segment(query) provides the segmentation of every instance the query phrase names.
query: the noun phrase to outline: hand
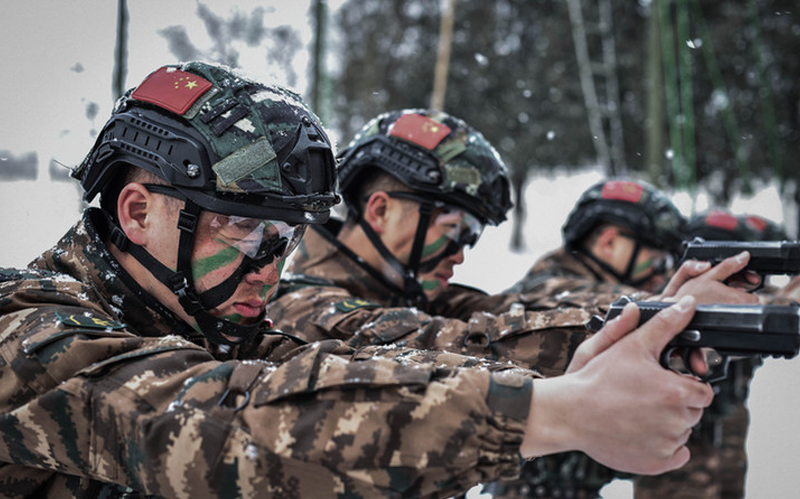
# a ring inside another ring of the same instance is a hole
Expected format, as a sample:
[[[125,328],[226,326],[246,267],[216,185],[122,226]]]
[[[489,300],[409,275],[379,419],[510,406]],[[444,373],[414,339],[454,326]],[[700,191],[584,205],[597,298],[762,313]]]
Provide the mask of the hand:
[[[625,314],[631,314],[633,311],[624,311],[628,308],[637,308],[633,302],[625,306],[621,314],[610,321],[594,335],[580,344],[565,372],[566,373],[578,371],[589,361],[607,349],[630,332],[626,324],[620,324],[620,318]],[[690,355],[690,365],[691,371],[701,376],[705,375],[709,369],[708,358],[717,354],[711,349],[693,349]],[[633,326],[635,328],[638,321],[638,314],[637,321]]]
[[[800,276],[795,275],[790,278],[789,282],[775,293],[775,296],[786,302],[795,302],[800,303]]]
[[[739,285],[743,280],[748,283],[753,284],[753,279],[759,279],[757,275],[743,271],[747,265],[750,255],[746,251],[726,259],[712,267],[709,262],[691,261],[684,262],[670,280],[661,295],[651,300],[676,301],[684,296],[693,295],[698,303],[756,304],[759,300],[754,294],[748,293],[744,286]],[[742,276],[733,284],[726,284],[727,279],[738,274]]]
[[[640,474],[658,474],[680,467],[689,460],[689,452],[685,445],[693,427],[713,398],[712,388],[694,378],[677,374],[662,367],[658,358],[668,342],[688,324],[694,312],[695,299],[688,297],[664,310],[638,328],[638,308],[633,304],[627,306],[619,317],[609,322],[592,338],[582,344],[564,376],[535,380],[531,410],[521,452],[527,457],[579,449],[602,464],[618,470]],[[696,356],[692,364],[701,373],[705,365]]]

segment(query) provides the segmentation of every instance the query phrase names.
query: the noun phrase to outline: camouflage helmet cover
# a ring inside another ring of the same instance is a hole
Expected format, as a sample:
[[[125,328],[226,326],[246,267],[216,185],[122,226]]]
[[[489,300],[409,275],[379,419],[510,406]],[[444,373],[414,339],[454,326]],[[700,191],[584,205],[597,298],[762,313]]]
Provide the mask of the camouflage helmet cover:
[[[233,215],[280,219],[292,223],[321,223],[327,220],[331,208],[338,199],[335,193],[335,164],[329,140],[318,119],[297,94],[276,85],[265,85],[236,74],[229,68],[198,62],[163,67],[152,73],[136,88],[128,91],[117,103],[114,111],[92,149],[72,175],[81,180],[87,202],[105,190],[119,165],[128,164],[142,168],[164,179],[184,196],[205,209]]]
[[[365,169],[379,168],[392,175],[413,190],[468,210],[486,223],[498,224],[505,220],[511,206],[507,168],[495,148],[476,130],[460,119],[440,111],[417,109],[408,109],[380,114],[361,128],[340,156],[338,175],[340,190],[350,209],[357,211],[356,191]]]
[[[788,240],[789,236],[783,226],[778,223],[758,215],[748,214],[750,215],[743,215],[746,224],[754,230],[758,235],[758,240],[767,241]]]
[[[717,208],[692,216],[687,225],[687,233],[689,238],[700,237],[706,240],[761,241],[781,240],[787,238],[784,230],[777,224],[758,215],[735,215],[726,210]]]
[[[685,218],[671,201],[662,193],[652,186],[644,182],[622,179],[599,181],[584,192],[571,212],[562,228],[564,244],[568,251],[580,250],[580,244],[591,231],[603,223],[609,223],[629,229],[637,239],[652,247],[667,250],[674,254],[680,254],[685,223]]]

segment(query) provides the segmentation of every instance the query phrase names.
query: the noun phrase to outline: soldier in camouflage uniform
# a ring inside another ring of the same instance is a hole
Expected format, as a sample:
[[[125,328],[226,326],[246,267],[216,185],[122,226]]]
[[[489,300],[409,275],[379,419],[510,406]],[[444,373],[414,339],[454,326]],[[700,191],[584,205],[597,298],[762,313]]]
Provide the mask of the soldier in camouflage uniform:
[[[584,325],[591,315],[564,299],[559,309],[539,296],[504,295],[491,297],[470,288],[447,286],[454,265],[463,257],[463,245],[475,243],[487,223],[496,224],[504,220],[510,204],[506,167],[492,146],[476,131],[461,120],[445,113],[422,110],[406,110],[380,115],[365,126],[342,155],[339,171],[340,189],[351,215],[345,225],[335,219],[308,232],[292,260],[277,299],[271,301],[268,312],[278,328],[309,340],[338,338],[354,346],[377,343],[439,349],[517,362],[548,375],[562,374],[575,348],[588,335]],[[545,311],[530,313],[517,304],[534,302]],[[388,214],[372,225],[361,214]],[[430,302],[447,288],[447,298]],[[378,187],[379,194],[366,193]],[[360,253],[368,247],[367,259]]]
[[[561,374],[575,348],[587,334],[584,326],[590,315],[617,296],[594,289],[557,295],[550,292],[487,294],[473,288],[448,284],[454,266],[464,261],[463,246],[475,244],[485,225],[502,223],[510,206],[507,170],[499,155],[480,133],[461,120],[443,112],[413,109],[383,113],[364,125],[342,154],[338,173],[341,192],[348,209],[347,219],[311,228],[292,259],[277,298],[269,304],[269,315],[279,329],[309,340],[340,338],[352,346],[393,343],[418,348],[446,350],[498,360],[509,360],[548,375]]]
[[[336,199],[333,155],[325,131],[297,95],[278,87],[259,84],[223,68],[196,62],[160,68],[121,98],[92,150],[75,172],[89,201],[100,194],[100,207],[90,208],[57,245],[22,270],[0,269],[0,375],[3,379],[0,418],[0,497],[194,497],[444,497],[480,481],[518,473],[520,458],[579,448],[610,464],[653,474],[679,466],[688,458],[683,443],[713,395],[709,387],[662,369],[655,359],[662,348],[690,319],[694,306],[689,297],[637,330],[635,306],[578,348],[567,375],[545,380],[526,370],[452,354],[377,347],[355,351],[337,340],[309,343],[270,328],[263,312],[286,260],[308,224],[324,223]],[[622,361],[650,384],[632,387],[613,368]],[[618,408],[635,405],[654,419],[633,418]],[[575,408],[592,401],[596,423]]]
[[[682,241],[688,234],[717,239],[753,240],[755,233],[743,222],[729,215],[724,218],[716,213],[686,221],[677,208],[659,191],[645,183],[627,180],[600,181],[585,191],[572,211],[563,227],[564,246],[536,262],[525,277],[510,289],[519,292],[530,292],[544,286],[560,292],[597,283],[617,283],[623,293],[641,296],[641,290],[656,290],[665,283],[673,259],[680,257]],[[703,422],[694,432],[689,447],[693,455],[689,463],[678,471],[655,477],[635,477],[635,498],[723,498],[743,497],[743,480],[744,468],[739,465],[744,454],[743,433],[737,429],[722,439],[732,444],[726,450],[714,439],[720,439],[719,411],[706,411]],[[560,469],[588,477],[583,482],[588,490],[596,491],[613,478],[626,478],[625,474],[603,473],[603,467],[576,452],[567,457],[555,456],[537,462],[540,468],[551,461],[550,468]],[[734,379],[747,362],[731,364],[731,377],[716,385],[715,391],[728,394],[737,383]],[[538,479],[527,464],[521,476],[533,475],[532,482]],[[737,411],[747,412],[742,400],[737,401]],[[718,406],[719,394],[711,407]],[[739,491],[730,496],[730,489]]]
[[[475,243],[484,224],[502,223],[509,206],[507,173],[501,159],[480,133],[452,115],[426,110],[405,110],[382,114],[365,125],[342,154],[339,171],[340,189],[348,207],[348,218],[344,223],[334,220],[311,229],[294,255],[276,300],[269,304],[269,314],[280,329],[313,340],[336,337],[354,346],[394,343],[419,348],[438,348],[500,360],[511,360],[549,375],[560,373],[582,332],[582,321],[627,289],[611,284],[601,291],[594,283],[582,290],[574,287],[565,293],[544,286],[529,292],[512,292],[490,296],[478,290],[448,283],[454,265],[463,262],[463,245]],[[572,482],[561,483],[561,491],[573,490]],[[536,483],[536,494],[544,493]]]
[[[625,294],[638,299],[652,299],[652,293],[664,286],[676,258],[680,255],[685,219],[671,201],[658,191],[647,184],[625,180],[598,182],[584,192],[563,226],[564,246],[544,256],[535,263],[524,277],[507,291],[521,293],[571,293],[576,290],[612,288],[617,295]],[[601,488],[615,478],[631,478],[628,474],[620,473],[598,464],[582,453],[569,453],[564,455],[550,456],[525,465],[519,480],[495,484],[493,490],[495,497],[597,498]]]
[[[754,372],[763,362],[760,357],[733,360],[729,365],[727,377],[714,385],[716,395],[715,400],[694,432],[693,440],[700,441],[690,445],[694,453],[701,452],[708,456],[706,470],[690,464],[687,468],[660,476],[637,478],[635,491],[637,498],[690,497],[721,499],[740,499],[745,497],[745,481],[747,468],[746,440],[749,424],[749,412],[746,404],[749,388]],[[687,238],[701,237],[706,240],[747,241],[770,241],[786,239],[786,235],[778,225],[757,215],[734,215],[726,210],[714,209],[693,216],[686,225]],[[683,479],[688,471],[694,471],[696,477],[705,477],[707,486],[693,496],[684,491]],[[758,291],[760,301],[774,303],[780,292],[771,286]]]

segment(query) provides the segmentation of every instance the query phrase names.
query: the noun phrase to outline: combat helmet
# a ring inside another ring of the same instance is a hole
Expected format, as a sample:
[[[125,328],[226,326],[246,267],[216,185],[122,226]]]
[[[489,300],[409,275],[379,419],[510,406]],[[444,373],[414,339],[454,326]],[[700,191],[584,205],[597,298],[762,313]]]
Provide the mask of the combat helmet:
[[[774,221],[759,215],[747,214],[743,215],[746,224],[752,228],[758,235],[758,240],[763,241],[777,241],[788,240],[789,238],[788,234],[782,225]]]
[[[584,241],[591,231],[602,224],[607,223],[626,228],[637,243],[626,273],[622,276],[598,259],[594,259],[600,266],[614,275],[622,282],[636,286],[639,282],[632,282],[630,274],[639,249],[642,245],[665,251],[677,259],[681,252],[686,220],[676,206],[662,193],[652,186],[644,182],[627,179],[611,179],[598,182],[585,191],[574,206],[562,228],[563,243],[566,251],[583,253],[591,258],[593,256],[583,246]]]
[[[444,112],[421,109],[407,109],[382,114],[372,119],[356,133],[355,137],[341,153],[338,171],[339,188],[349,209],[357,209],[353,186],[367,168],[379,168],[392,175],[414,191],[473,212],[485,224],[497,225],[504,221],[511,205],[507,167],[495,149],[482,134],[462,120]]]
[[[784,229],[777,223],[758,215],[748,214],[736,215],[724,209],[717,208],[693,215],[686,226],[688,238],[700,238],[711,241],[769,241],[784,240],[788,238]]]
[[[387,261],[405,277],[405,294],[408,302],[424,301],[416,281],[417,273],[432,269],[442,259],[464,245],[474,245],[484,225],[497,225],[504,221],[511,206],[508,172],[506,166],[496,150],[481,133],[460,119],[441,111],[421,109],[405,109],[382,114],[374,118],[359,130],[340,156],[338,179],[340,191],[349,210],[359,221],[372,242]],[[400,263],[388,250],[360,216],[359,186],[365,174],[380,169],[403,183],[411,192],[389,194],[415,200],[420,203],[420,221],[408,264]],[[475,230],[470,231],[464,239],[454,242],[448,250],[436,259],[421,262],[422,246],[431,211],[439,206],[449,206],[464,210],[476,219]]]
[[[238,343],[256,328],[213,317],[208,311],[231,297],[243,275],[270,263],[276,256],[285,256],[298,242],[306,225],[324,223],[337,200],[334,156],[329,140],[318,119],[297,94],[278,86],[261,84],[236,73],[229,68],[198,62],[165,66],[153,72],[138,86],[130,90],[118,100],[110,118],[84,160],[72,173],[82,185],[87,203],[100,193],[102,207],[111,228],[111,240],[121,251],[127,251],[176,294],[185,311],[196,318],[200,329],[211,342],[221,344]],[[177,227],[181,230],[177,270],[168,269],[141,247],[128,240],[116,222],[113,209],[115,177],[129,165],[148,171],[165,182],[146,185],[148,190],[185,200]],[[197,220],[202,209],[224,215],[274,221],[281,227],[277,236],[266,237],[245,257],[237,271],[225,282],[201,294],[195,292],[190,263]]]
[[[717,208],[693,215],[689,220],[686,226],[687,239],[700,238],[711,241],[727,240],[732,241],[755,241],[759,240],[759,234],[755,228],[749,224],[745,218],[737,216],[726,210]]]

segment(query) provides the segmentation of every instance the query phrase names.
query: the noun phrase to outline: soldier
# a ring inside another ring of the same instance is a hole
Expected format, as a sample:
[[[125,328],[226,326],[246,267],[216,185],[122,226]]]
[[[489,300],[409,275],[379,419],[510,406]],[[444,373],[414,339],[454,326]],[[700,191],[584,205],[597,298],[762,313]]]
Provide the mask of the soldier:
[[[605,290],[611,285],[617,293],[644,299],[663,288],[680,254],[686,220],[674,204],[662,193],[646,183],[623,179],[615,179],[596,183],[584,192],[570,213],[562,229],[564,245],[536,261],[527,274],[510,288],[507,292],[566,294],[588,289]],[[631,477],[597,464],[582,453],[569,453],[541,459],[525,464],[519,480],[494,484],[492,490],[496,497],[558,497],[597,498],[601,488],[615,478]],[[693,454],[692,463],[700,457]]]
[[[616,283],[622,293],[637,293],[641,290],[654,293],[663,287],[682,251],[683,230],[687,220],[664,194],[644,183],[619,179],[598,182],[583,193],[568,217],[562,229],[564,243],[562,247],[543,257],[532,266],[527,275],[509,289],[515,292],[532,292],[544,285],[559,286],[559,281],[552,278],[565,278],[563,285],[568,289],[575,277],[595,283]],[[555,292],[564,291],[555,286]]]
[[[499,360],[509,360],[550,375],[557,375],[584,334],[583,323],[594,310],[628,289],[612,285],[601,292],[593,285],[588,294],[572,288],[566,295],[547,288],[531,293],[508,293],[490,296],[475,289],[449,284],[454,266],[464,261],[463,246],[476,243],[484,225],[502,223],[510,206],[506,170],[501,158],[482,135],[464,122],[446,113],[424,110],[405,110],[382,114],[365,125],[341,155],[338,181],[349,212],[344,223],[334,220],[309,230],[291,262],[277,298],[269,304],[269,315],[281,330],[312,340],[338,338],[353,346],[393,343],[418,348],[444,349]],[[711,285],[707,289],[752,302],[753,298],[745,293]],[[722,275],[704,274],[714,284]],[[643,247],[642,256],[651,254]]]
[[[309,343],[270,328],[264,311],[285,263],[308,224],[323,224],[336,200],[334,160],[325,130],[297,95],[279,87],[261,84],[221,67],[199,62],[157,69],[121,99],[86,158],[74,172],[90,201],[100,194],[99,207],[88,208],[79,222],[54,246],[25,269],[0,270],[0,374],[3,380],[0,420],[0,494],[9,497],[441,497],[457,493],[479,481],[518,473],[519,459],[579,448],[608,465],[636,472],[657,473],[680,466],[689,458],[684,442],[713,395],[708,385],[663,369],[656,360],[661,350],[690,320],[696,302],[689,296],[638,329],[635,305],[578,348],[566,375],[546,380],[524,369],[449,354],[376,347],[356,351],[335,340]],[[698,354],[692,362],[701,371],[706,367]]]
[[[727,377],[714,385],[716,398],[693,433],[690,445],[694,454],[701,452],[709,457],[704,462],[691,463],[678,471],[655,477],[641,477],[636,480],[635,490],[637,499],[668,497],[681,497],[723,499],[740,499],[745,497],[745,482],[747,470],[746,440],[749,424],[749,413],[746,403],[749,391],[749,386],[755,371],[763,362],[759,357],[733,360],[729,365]],[[724,209],[713,209],[692,216],[686,227],[687,239],[699,237],[707,240],[746,241],[770,241],[787,239],[786,234],[779,225],[758,215],[736,215]],[[775,302],[775,297],[780,295],[780,290],[770,286],[757,292],[761,302]],[[684,485],[686,475],[702,481],[706,484],[693,494]]]
[[[475,244],[485,225],[502,223],[510,206],[507,170],[499,155],[480,133],[461,120],[446,113],[426,110],[404,110],[381,114],[365,125],[342,154],[338,173],[340,189],[349,213],[344,223],[336,220],[309,230],[291,262],[277,298],[269,304],[269,315],[279,329],[309,340],[340,338],[352,346],[391,343],[426,349],[442,349],[497,360],[509,360],[547,375],[561,374],[577,344],[586,337],[585,323],[598,304],[609,304],[616,296],[593,291],[587,295],[577,293],[559,298],[549,292],[532,294],[511,293],[491,296],[472,288],[449,285],[454,266],[464,261],[463,246]],[[722,274],[705,274],[680,287],[681,292],[690,292],[696,284],[707,284],[705,291],[720,294],[719,301],[753,298],[721,284]],[[677,289],[691,271],[688,266],[677,274],[672,286]]]
[[[555,292],[567,292],[613,281],[629,287],[619,291],[635,295],[642,290],[658,290],[666,281],[674,260],[680,256],[683,239],[699,236],[711,239],[755,240],[756,232],[745,220],[717,211],[687,220],[665,195],[647,183],[630,180],[612,179],[598,182],[583,193],[562,227],[564,246],[536,262],[525,277],[510,289],[518,292],[533,291],[543,287]],[[700,426],[696,427],[689,445],[693,457],[686,466],[675,472],[656,477],[636,477],[635,482],[636,499],[669,497],[682,498],[720,498],[743,497],[743,487],[734,495],[723,494],[724,489],[736,488],[735,483],[743,484],[743,479],[723,480],[720,471],[726,466],[744,474],[744,468],[738,465],[744,453],[744,442],[741,431],[725,439],[740,444],[736,450],[728,449],[729,458],[720,450],[719,435],[718,413],[710,410],[706,413]],[[543,483],[542,488],[561,489],[564,482],[582,483],[582,492],[590,497],[612,478],[627,477],[608,470],[577,452],[564,456],[554,456],[526,465],[522,473],[523,481]],[[735,381],[728,379],[716,385],[715,391],[728,394]],[[739,370],[744,364],[736,362],[732,370]],[[711,407],[717,407],[720,400],[718,395]],[[551,471],[549,479],[544,477],[544,470]],[[737,407],[747,412],[740,400]],[[558,477],[560,484],[546,485],[554,481]],[[563,477],[551,470],[562,470]]]

